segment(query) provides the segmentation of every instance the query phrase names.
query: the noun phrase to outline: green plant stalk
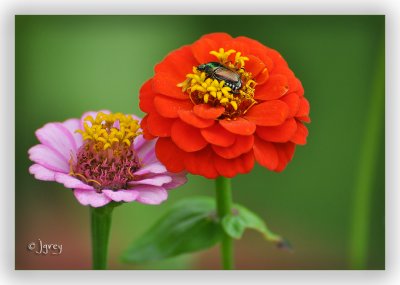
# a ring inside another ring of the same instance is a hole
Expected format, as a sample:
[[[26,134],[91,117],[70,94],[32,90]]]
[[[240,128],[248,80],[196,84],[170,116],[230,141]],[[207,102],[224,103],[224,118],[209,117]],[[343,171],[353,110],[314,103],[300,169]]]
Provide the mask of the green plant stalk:
[[[371,88],[372,93],[369,110],[367,114],[365,126],[365,133],[363,141],[363,146],[361,150],[358,170],[355,187],[353,210],[350,241],[350,256],[349,264],[351,269],[366,269],[368,253],[368,242],[370,230],[370,212],[373,187],[373,181],[376,162],[378,157],[379,143],[384,117],[385,73],[385,61],[384,46],[382,45],[379,50],[377,64],[375,70],[376,71]]]
[[[223,177],[218,177],[216,180],[216,198],[217,212],[220,222],[226,215],[230,215],[232,212],[232,201],[231,184],[231,180],[227,178]],[[230,270],[234,269],[233,246],[233,240],[222,228],[223,234],[220,249],[223,269]]]
[[[112,217],[113,205],[108,205],[98,208],[90,207],[91,219],[91,226],[92,248],[92,268],[98,270],[102,270],[107,269],[108,251],[109,236],[110,232]]]

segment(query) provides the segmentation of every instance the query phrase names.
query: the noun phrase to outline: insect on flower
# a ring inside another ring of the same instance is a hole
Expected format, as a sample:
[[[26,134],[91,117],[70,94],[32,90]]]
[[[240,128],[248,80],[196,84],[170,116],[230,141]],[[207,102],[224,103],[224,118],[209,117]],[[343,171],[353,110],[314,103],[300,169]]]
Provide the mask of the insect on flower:
[[[215,33],[205,35],[191,45],[187,45],[173,51],[154,67],[155,75],[143,85],[140,91],[140,108],[146,114],[141,123],[144,137],[148,139],[158,138],[156,145],[156,153],[159,160],[172,172],[186,171],[209,178],[215,178],[219,176],[230,177],[251,171],[256,161],[265,168],[276,172],[283,171],[292,159],[297,145],[305,145],[308,134],[308,130],[305,124],[310,122],[309,112],[310,108],[308,100],[304,96],[304,90],[302,84],[279,53],[255,40],[245,37],[233,38],[225,33]]]
[[[224,85],[229,87],[231,88],[233,92],[238,93],[238,89],[240,89],[242,85],[241,77],[240,76],[237,72],[226,67],[220,63],[216,62],[210,62],[208,63],[199,65],[197,68],[200,71],[204,71],[206,74],[208,78],[216,79],[216,80],[220,81],[224,81]]]

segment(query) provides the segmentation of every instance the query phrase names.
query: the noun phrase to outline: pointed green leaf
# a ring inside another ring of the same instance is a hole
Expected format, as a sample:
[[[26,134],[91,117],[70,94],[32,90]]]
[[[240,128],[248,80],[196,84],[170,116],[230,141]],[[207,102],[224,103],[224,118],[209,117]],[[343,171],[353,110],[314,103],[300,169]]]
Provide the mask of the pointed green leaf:
[[[139,263],[148,261],[159,260],[179,255],[180,254],[197,251],[208,248],[216,244],[220,240],[222,231],[216,218],[215,209],[215,200],[209,197],[198,197],[183,200],[174,205],[163,217],[140,238],[134,242],[128,250],[123,253],[122,257],[122,261],[128,263]]]
[[[239,215],[235,215],[231,214],[233,215],[228,215],[223,218],[222,221],[222,225],[226,233],[233,238],[237,239],[241,238],[246,228],[246,221]]]
[[[237,229],[239,228],[238,224],[240,219],[240,223],[243,223],[244,227],[243,231],[247,228],[253,229],[259,232],[263,235],[266,240],[274,242],[278,247],[284,249],[291,250],[290,244],[287,240],[271,231],[267,226],[261,217],[256,214],[245,207],[241,205],[235,203],[233,213],[228,220],[235,220],[235,222],[230,221],[228,229],[223,222],[224,229],[228,234],[234,238],[239,238],[235,236],[242,237],[239,233],[241,229],[235,232],[231,229],[235,226],[231,225],[235,223]],[[238,217],[235,219],[232,217]],[[226,217],[225,216],[224,221]]]

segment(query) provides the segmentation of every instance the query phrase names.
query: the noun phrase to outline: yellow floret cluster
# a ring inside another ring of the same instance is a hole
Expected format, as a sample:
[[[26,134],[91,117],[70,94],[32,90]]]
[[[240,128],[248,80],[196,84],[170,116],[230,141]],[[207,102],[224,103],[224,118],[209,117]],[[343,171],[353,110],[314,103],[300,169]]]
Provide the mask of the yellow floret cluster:
[[[100,145],[104,151],[105,150],[111,147],[115,144],[123,144],[130,146],[135,138],[139,135],[139,122],[129,115],[125,115],[121,113],[107,114],[100,112],[98,112],[95,118],[89,115],[84,120],[84,130],[77,130],[76,132],[80,133],[84,140],[90,140]]]
[[[217,79],[206,78],[206,73],[198,71],[196,67],[193,67],[193,73],[186,76],[188,80],[179,84],[178,83],[178,87],[182,87],[182,91],[189,93],[189,95],[196,93],[198,98],[189,97],[193,100],[200,99],[205,103],[212,103],[216,101],[223,105],[230,104],[236,111],[238,107],[237,100],[230,91],[232,90],[230,87],[224,86],[225,82],[216,80]]]
[[[245,100],[253,101],[256,82],[251,80],[252,76],[251,73],[245,71],[244,67],[249,58],[241,55],[241,53],[231,49],[227,51],[220,47],[219,51],[210,51],[210,54],[215,56],[219,62],[239,74],[243,83],[243,87],[237,92],[232,92],[231,88],[225,85],[225,81],[219,81],[216,79],[208,78],[205,72],[199,71],[196,66],[194,66],[192,72],[186,75],[186,80],[176,85],[179,87],[182,88],[182,92],[188,93],[190,98],[194,104],[204,103],[216,106],[221,105],[232,110],[230,113],[238,111],[241,103]],[[234,60],[228,59],[235,53]]]
[[[236,52],[235,50],[231,49],[227,51],[226,51],[222,48],[220,48],[218,52],[216,51],[210,51],[210,54],[216,56],[220,63],[221,63],[229,66],[238,69],[243,68],[245,65],[245,61],[249,61],[249,58],[241,55],[241,52]],[[235,58],[233,64],[229,59],[230,55],[233,55],[231,54],[235,54]],[[234,66],[230,66],[231,64]]]

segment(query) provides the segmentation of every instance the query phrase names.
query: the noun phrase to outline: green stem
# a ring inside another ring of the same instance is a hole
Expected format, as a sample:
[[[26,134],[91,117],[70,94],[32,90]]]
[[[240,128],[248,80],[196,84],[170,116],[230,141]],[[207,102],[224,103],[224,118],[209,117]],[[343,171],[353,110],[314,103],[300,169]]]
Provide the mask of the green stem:
[[[374,172],[378,156],[380,135],[384,128],[383,124],[384,120],[385,75],[384,71],[385,61],[384,47],[383,43],[379,50],[377,65],[375,69],[375,74],[371,88],[371,99],[368,113],[366,115],[365,132],[361,151],[354,196],[352,223],[350,242],[350,267],[353,269],[366,269],[368,253],[368,241],[370,233],[370,211],[372,199]]]
[[[107,269],[108,247],[110,229],[111,225],[113,205],[109,205],[97,208],[90,207],[91,217],[91,225],[92,247],[92,251],[93,269]]]
[[[223,177],[218,177],[216,180],[216,191],[217,213],[220,220],[227,215],[231,214],[232,210],[232,202],[231,183],[230,179]],[[223,236],[221,242],[221,255],[222,259],[223,269],[230,270],[234,269],[233,252],[233,241],[231,237],[223,230]]]

